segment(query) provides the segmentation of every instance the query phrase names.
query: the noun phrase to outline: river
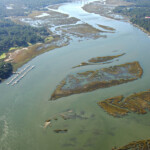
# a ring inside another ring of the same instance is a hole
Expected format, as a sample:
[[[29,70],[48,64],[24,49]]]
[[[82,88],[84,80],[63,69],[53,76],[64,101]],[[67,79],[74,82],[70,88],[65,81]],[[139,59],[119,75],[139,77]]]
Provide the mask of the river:
[[[130,114],[122,118],[115,118],[109,115],[97,105],[97,102],[113,96],[122,95],[126,96],[132,94],[132,93],[146,90],[150,88],[150,82],[149,78],[150,70],[149,64],[150,52],[150,38],[140,30],[127,22],[113,20],[97,15],[87,13],[81,9],[82,3],[74,3],[76,2],[66,4],[60,7],[58,11],[63,12],[79,19],[97,28],[98,28],[97,24],[107,25],[116,29],[116,32],[112,34],[108,33],[106,38],[100,38],[96,40],[86,40],[81,42],[73,41],[67,46],[47,52],[35,58],[26,64],[35,65],[36,67],[24,78],[16,86],[9,86],[5,84],[11,79],[9,79],[0,84],[0,150],[51,150],[49,149],[58,150],[110,150],[114,146],[122,146],[132,141],[150,138],[149,137],[150,133],[150,112],[145,115]],[[138,80],[108,88],[95,90],[96,91],[81,94],[77,94],[59,99],[55,101],[49,101],[49,99],[56,87],[63,78],[70,73],[95,68],[107,67],[111,65],[121,64],[138,60],[144,71],[142,78]],[[112,63],[99,66],[89,66],[73,69],[71,68],[92,57],[113,55],[123,53],[127,53],[118,59],[120,60]],[[44,121],[55,115],[68,110],[71,110],[77,114],[82,114],[83,118],[77,117],[73,119],[65,120],[60,118],[56,121],[52,121],[51,127],[43,128]],[[69,131],[66,133],[56,133],[52,130],[66,127]]]

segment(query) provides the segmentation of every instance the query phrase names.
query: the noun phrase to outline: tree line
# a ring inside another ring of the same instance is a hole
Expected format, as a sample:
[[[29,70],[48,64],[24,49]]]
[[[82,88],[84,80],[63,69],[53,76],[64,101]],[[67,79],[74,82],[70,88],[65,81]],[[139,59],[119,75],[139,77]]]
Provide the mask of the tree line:
[[[36,10],[40,10],[44,9],[44,7],[48,6],[48,5],[61,3],[69,1],[72,1],[70,0],[0,0],[0,18],[8,17],[13,16],[24,16],[28,15],[31,11]],[[12,6],[13,9],[7,9],[7,6]]]
[[[44,7],[49,5],[51,4],[55,4],[70,1],[72,0],[0,0],[0,55],[4,53],[7,53],[11,47],[23,47],[39,42],[44,42],[45,37],[46,37],[50,34],[48,30],[45,28],[35,28],[30,26],[24,25],[20,25],[15,23],[8,19],[6,19],[7,17],[26,16],[32,11],[35,10],[40,10],[44,9]],[[12,64],[10,63],[6,63],[2,60],[0,60],[0,81],[7,78],[12,74],[13,68]]]
[[[8,52],[11,47],[23,47],[28,46],[29,43],[33,44],[39,42],[44,42],[44,38],[49,35],[49,33],[46,28],[38,28],[32,27],[28,25],[20,25],[15,23],[10,20],[9,20],[4,19],[0,21],[0,54],[5,53],[3,52]]]
[[[13,68],[11,64],[12,63],[6,63],[2,61],[0,61],[0,83],[1,81],[1,80],[6,79],[12,74]]]
[[[15,23],[8,19],[3,19],[1,20],[0,21],[0,55],[4,53],[7,53],[11,47],[23,47],[27,46],[31,43],[32,44],[39,42],[44,42],[45,37],[46,37],[50,34],[46,28],[36,28],[26,25],[20,25]],[[12,64],[10,63],[5,63],[2,59],[0,62],[0,81],[7,78],[12,74],[13,68]]]
[[[115,8],[114,11],[115,13],[119,13],[121,14],[129,17],[131,22],[134,24],[135,24],[143,28],[147,31],[150,32],[150,19],[147,19],[144,17],[149,16],[150,16],[150,0],[126,0],[126,1],[134,3],[132,5],[128,6],[120,6]]]

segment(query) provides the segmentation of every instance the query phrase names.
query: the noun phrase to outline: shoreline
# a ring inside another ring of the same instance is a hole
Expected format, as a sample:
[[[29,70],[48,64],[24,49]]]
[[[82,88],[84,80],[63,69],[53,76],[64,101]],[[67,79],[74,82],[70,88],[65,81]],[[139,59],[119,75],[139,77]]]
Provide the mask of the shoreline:
[[[134,26],[139,29],[145,33],[149,36],[150,36],[150,32],[149,32],[143,28],[136,24],[134,24],[129,20],[128,22]]]
[[[45,11],[33,11],[27,16],[23,17],[9,18],[13,21],[20,24],[25,25],[23,24],[32,26],[37,25],[37,27],[43,26],[47,26],[49,29],[51,33],[52,34],[44,39],[49,39],[43,43],[36,43],[32,45],[30,45],[26,47],[19,47],[13,50],[6,53],[6,58],[3,58],[4,62],[8,62],[12,63],[13,67],[13,71],[15,71],[22,66],[37,56],[41,54],[49,51],[58,48],[69,45],[71,40],[74,40],[70,37],[74,36],[80,39],[83,38],[82,40],[87,39],[92,39],[103,38],[106,36],[101,34],[103,32],[87,24],[81,23],[82,24],[78,24],[76,23],[80,21],[78,18],[70,17],[66,14],[58,12],[57,11],[57,6],[56,9],[54,4],[54,10],[50,9],[49,11],[49,9]],[[38,20],[40,23],[42,24],[38,24]],[[54,26],[56,28],[53,30]],[[48,21],[49,22],[44,22],[44,21]],[[62,5],[62,4],[58,6],[58,7]],[[30,20],[28,23],[28,19]],[[41,22],[39,20],[40,18]],[[88,35],[90,34],[91,36]]]
[[[127,21],[127,20],[126,16],[125,16],[118,14],[114,13],[113,11],[116,7],[124,5],[125,6],[131,5],[130,4],[129,2],[125,2],[122,0],[106,0],[103,2],[102,2],[98,0],[99,1],[95,1],[88,4],[86,4],[81,8],[85,11],[91,13],[97,14],[104,17],[116,20],[123,21]]]
[[[104,4],[103,3],[99,1],[95,1],[88,4],[86,4],[82,7],[84,11],[86,11],[90,13],[93,13],[101,15],[99,16],[104,16],[104,17],[120,21],[124,21],[129,23],[135,27],[139,29],[143,32],[147,34],[149,36],[150,36],[150,32],[149,32],[143,28],[138,25],[133,23],[130,21],[130,17],[129,16],[121,15],[123,14],[114,13],[113,11],[116,7],[121,6],[127,6],[133,4],[129,2],[125,3],[123,2],[125,1],[119,0],[114,0],[111,2],[110,0],[106,0]],[[98,7],[103,9],[100,13],[100,10],[98,13],[94,10],[90,10],[90,8],[87,8],[95,4],[98,3],[99,3],[100,6]],[[123,18],[116,18],[112,15],[118,15],[122,17]],[[107,9],[104,8],[108,7],[107,8]]]
[[[59,35],[59,37],[55,37],[50,41],[42,43],[37,43],[33,45],[27,47],[23,47],[6,53],[7,57],[4,59],[2,59],[6,62],[8,62],[12,63],[14,69],[12,70],[15,71],[21,67],[25,64],[30,61],[37,56],[46,52],[69,45],[70,40],[70,36],[67,36]],[[118,14],[113,12],[114,8],[115,8],[118,6],[122,6],[122,4],[128,5],[129,4],[125,3],[121,0],[116,0],[110,1],[112,0],[106,0],[105,2],[95,1],[85,5],[81,8],[85,11],[92,13],[92,12],[85,10],[84,7],[85,7],[88,5],[90,5],[89,6],[98,2],[100,3],[100,7],[108,7],[107,10],[109,13],[109,15],[118,15]],[[126,16],[120,15],[124,18],[120,19],[116,19],[115,17],[111,17],[107,15],[107,11],[105,14],[105,9],[102,10],[104,13],[99,12],[99,15],[116,20],[122,21],[126,21],[134,26],[138,28],[149,36],[150,34],[150,32],[147,31],[141,27],[135,24],[134,24],[130,21],[128,16]],[[13,59],[8,60],[14,53],[14,55],[17,54],[18,56],[18,57],[16,61],[13,61]],[[29,53],[25,56],[26,58],[19,62],[18,63],[18,59],[22,59],[19,57],[23,57],[21,55],[25,54],[23,53]],[[57,42],[61,44],[59,46],[55,43]],[[51,37],[55,36],[56,35],[52,34]],[[95,11],[93,10],[95,9],[91,8],[92,11]],[[66,42],[64,39],[67,38]],[[45,45],[51,45],[49,46],[45,47],[47,46]],[[32,15],[32,13],[28,15]],[[65,41],[60,40],[62,39]],[[34,50],[29,50],[32,49]],[[39,49],[41,50],[36,50]],[[55,6],[54,4],[53,6]],[[95,14],[97,14],[96,12]],[[69,27],[69,24],[68,25]]]
[[[13,66],[13,71],[15,72],[21,67],[25,64],[30,61],[34,58],[46,52],[59,48],[66,46],[69,44],[69,39],[66,40],[61,37],[55,37],[52,41],[43,43],[37,43],[33,45],[27,47],[23,47],[7,53],[7,57],[4,60],[4,62],[8,63],[7,62],[12,64]]]

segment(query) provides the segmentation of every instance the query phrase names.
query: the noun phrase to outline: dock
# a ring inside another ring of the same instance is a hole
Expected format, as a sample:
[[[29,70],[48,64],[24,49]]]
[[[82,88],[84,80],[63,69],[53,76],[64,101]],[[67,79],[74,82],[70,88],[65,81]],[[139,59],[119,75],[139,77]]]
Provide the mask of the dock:
[[[10,85],[11,84],[13,86],[19,82],[20,82],[20,80],[24,78],[28,73],[29,72],[36,66],[27,65],[27,66],[22,69],[21,71],[17,72],[15,76],[7,83],[5,84]]]
[[[16,75],[7,83],[5,84],[9,85],[16,79],[18,78],[16,77],[20,76],[18,75],[24,72],[29,66],[30,68],[30,65],[27,65],[27,66],[23,68],[20,72],[15,72]]]

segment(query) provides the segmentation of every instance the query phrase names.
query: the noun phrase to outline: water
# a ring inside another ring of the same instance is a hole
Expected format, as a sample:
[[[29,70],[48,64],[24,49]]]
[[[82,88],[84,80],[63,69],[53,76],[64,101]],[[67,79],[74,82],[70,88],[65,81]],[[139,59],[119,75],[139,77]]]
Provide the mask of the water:
[[[150,45],[150,38],[144,33],[128,23],[113,20],[93,14],[89,15],[80,8],[80,3],[75,4],[71,3],[60,7],[59,11],[63,11],[84,21],[96,27],[97,23],[110,26],[116,28],[116,33],[112,34],[108,34],[108,38],[102,38],[95,40],[91,40],[80,42],[74,41],[68,46],[50,51],[39,56],[27,63],[36,66],[24,79],[15,86],[10,86],[6,85],[9,79],[1,84],[0,85],[0,150],[47,150],[51,149],[60,150],[110,150],[114,146],[121,146],[126,144],[131,141],[149,138],[150,132],[150,113],[144,115],[130,114],[122,118],[115,118],[109,115],[100,108],[96,103],[104,99],[122,94],[126,96],[132,94],[132,93],[146,90],[150,88],[150,84],[149,75],[150,71],[149,62],[150,53],[149,49]],[[112,65],[121,64],[134,61],[139,61],[144,71],[142,78],[138,80],[124,84],[103,89],[99,89],[95,91],[87,93],[77,94],[59,99],[55,101],[48,101],[51,95],[61,80],[71,73],[83,70],[105,67]],[[119,58],[119,61],[115,61],[111,64],[107,64],[99,66],[89,66],[72,69],[72,67],[77,65],[93,57],[102,56],[115,55],[125,53],[127,54]],[[84,116],[89,119],[82,119],[64,120],[59,118],[56,122],[52,121],[52,126],[44,129],[44,121],[48,119],[52,116],[69,109],[71,109],[78,114],[85,112]],[[54,133],[53,129],[68,128],[68,133]],[[76,7],[78,11],[74,11]],[[87,16],[83,15],[84,12]]]

